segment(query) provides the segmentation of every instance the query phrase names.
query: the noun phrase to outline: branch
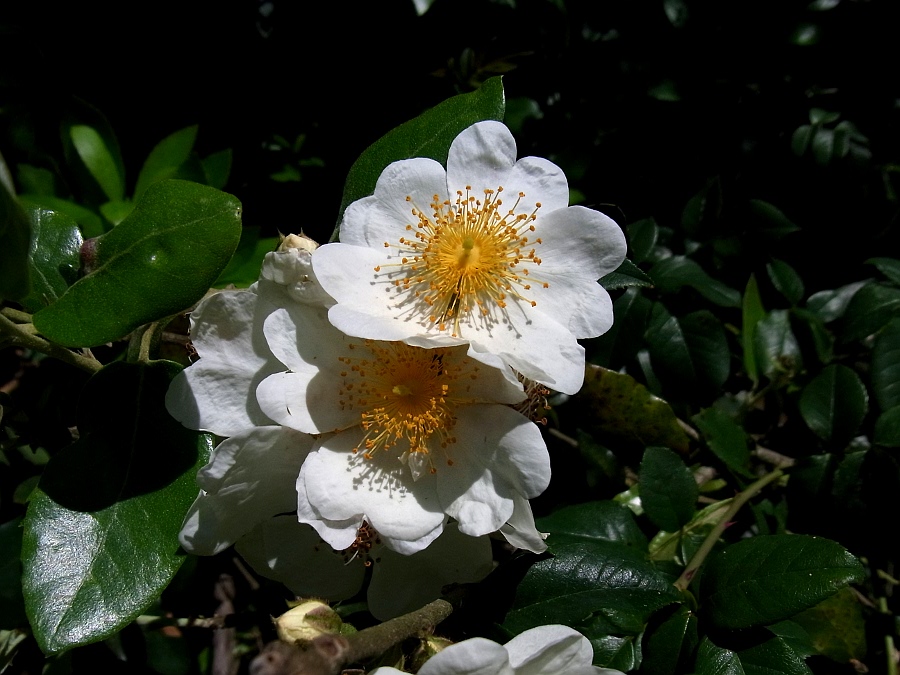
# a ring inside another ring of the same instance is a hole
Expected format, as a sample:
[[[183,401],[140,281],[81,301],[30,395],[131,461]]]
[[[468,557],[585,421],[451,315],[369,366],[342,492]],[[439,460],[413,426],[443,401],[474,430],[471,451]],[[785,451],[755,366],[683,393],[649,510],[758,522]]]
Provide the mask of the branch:
[[[103,364],[92,357],[88,357],[51,342],[37,335],[37,331],[32,323],[17,323],[15,319],[22,319],[26,317],[30,321],[30,315],[5,307],[0,313],[0,332],[10,335],[9,344],[25,347],[48,355],[93,374],[103,368]]]

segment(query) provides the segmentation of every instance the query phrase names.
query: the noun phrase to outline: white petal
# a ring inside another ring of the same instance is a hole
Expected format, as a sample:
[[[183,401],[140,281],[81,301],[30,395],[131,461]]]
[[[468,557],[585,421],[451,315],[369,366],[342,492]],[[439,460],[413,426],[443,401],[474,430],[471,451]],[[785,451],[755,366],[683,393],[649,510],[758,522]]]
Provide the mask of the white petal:
[[[208,431],[221,436],[231,436],[249,428],[272,423],[261,410],[254,395],[257,384],[270,374],[279,370],[281,366],[269,350],[262,331],[264,320],[276,308],[249,291],[223,291],[207,298],[193,312],[191,318],[191,338],[202,359],[177,375],[166,394],[166,407],[173,417],[189,428]]]
[[[507,651],[503,647],[492,641],[482,638],[471,638],[446,648],[428,660],[422,668],[418,671],[419,675],[516,675],[509,663]]]
[[[593,658],[593,650],[588,639],[572,628],[560,625],[545,625],[530,629],[518,635],[505,645],[511,664],[516,670],[517,675],[556,675],[590,665]]]
[[[254,530],[237,542],[236,549],[259,574],[283,583],[294,593],[300,596],[313,596],[332,601],[342,600],[353,596],[361,589],[365,575],[365,568],[361,560],[346,564],[341,555],[331,550],[312,529],[297,522],[293,516],[280,516],[258,525]]]
[[[451,144],[448,155],[447,168],[447,184],[450,194],[455,194],[457,190],[465,190],[466,186],[471,186],[473,195],[479,199],[483,198],[483,189],[495,190],[503,184],[516,161],[516,146],[514,138],[508,128],[500,122],[492,121],[484,121],[473,125],[462,131]]]
[[[289,307],[276,310],[264,321],[264,332],[267,343],[272,352],[282,363],[295,372],[307,371],[314,372],[323,368],[336,373],[343,368],[337,358],[346,353],[347,345],[351,340],[328,322],[326,309],[320,307],[295,304]]]
[[[547,548],[545,541],[547,534],[539,532],[536,527],[532,511],[529,502],[521,495],[515,495],[514,500],[514,511],[508,522],[500,528],[500,532],[511,545],[535,553],[543,553]]]
[[[360,420],[359,412],[348,408],[342,410],[340,406],[340,380],[330,377],[327,372],[313,373],[278,373],[270,376],[259,385],[256,393],[260,406],[272,420],[282,425],[308,433],[325,433],[358,425]]]
[[[539,221],[545,214],[568,207],[569,193],[568,182],[562,169],[547,159],[536,157],[524,157],[517,162],[504,183],[504,202],[512,206],[521,191],[525,193],[519,202],[516,213],[531,214],[536,207],[536,203],[542,204],[536,213]]]
[[[201,469],[198,475],[198,481],[206,492],[201,494],[188,511],[179,538],[185,549],[199,555],[213,555],[225,549],[260,522],[280,513],[293,511],[296,507],[295,481],[303,462],[315,442],[310,436],[279,427],[263,427],[253,429],[225,441],[216,448],[210,463]]]
[[[358,517],[367,521],[380,533],[387,537],[413,542],[429,535],[443,522],[445,516],[438,501],[434,477],[429,474],[414,482],[408,470],[392,453],[378,452],[370,461],[352,453],[352,448],[360,443],[363,432],[352,428],[323,441],[320,448],[309,456],[302,468],[309,501],[312,507],[321,517],[333,520],[342,520]]]
[[[492,558],[490,542],[487,537],[471,537],[460,533],[455,525],[449,525],[441,536],[425,549],[412,555],[402,555],[389,550],[381,549],[375,562],[368,597],[370,611],[380,620],[386,620],[414,610],[440,597],[443,586],[452,583],[474,583],[484,578],[492,570]]]
[[[340,551],[350,547],[355,541],[363,522],[361,517],[353,517],[342,520],[330,520],[322,518],[309,502],[305,481],[305,474],[301,471],[298,476],[296,485],[297,495],[297,521],[310,525],[319,535],[325,541],[333,548]]]
[[[447,199],[447,187],[445,170],[438,162],[425,158],[413,158],[392,163],[383,170],[376,184],[374,195],[351,204],[345,212],[340,231],[340,242],[375,248],[383,247],[385,242],[396,246],[399,238],[405,236],[407,224],[415,225],[419,220],[411,212],[414,206],[430,217],[433,210],[430,206],[436,194],[441,202]]]
[[[259,280],[254,287],[255,292],[271,303],[280,306],[294,302],[313,305],[330,305],[334,303],[318,282],[313,271],[311,261],[311,251],[297,248],[268,252],[264,259]]]

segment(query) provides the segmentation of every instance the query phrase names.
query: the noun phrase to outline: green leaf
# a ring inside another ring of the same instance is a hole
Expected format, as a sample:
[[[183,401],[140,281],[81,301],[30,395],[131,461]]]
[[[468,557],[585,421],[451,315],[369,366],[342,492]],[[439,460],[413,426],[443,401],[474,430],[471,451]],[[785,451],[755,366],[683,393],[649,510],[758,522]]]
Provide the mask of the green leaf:
[[[634,287],[648,287],[653,285],[653,280],[632,262],[626,258],[616,270],[602,277],[599,282],[606,290],[611,290]]]
[[[842,342],[848,342],[863,339],[877,332],[895,317],[900,317],[900,289],[875,283],[870,283],[861,288],[858,292],[854,294],[847,307],[844,319],[845,323],[840,335]]]
[[[651,255],[657,243],[659,234],[659,228],[656,222],[653,218],[647,218],[627,225],[625,229],[627,237],[631,259],[636,263],[640,263],[646,261]]]
[[[754,335],[754,346],[757,363],[763,374],[773,381],[782,375],[791,377],[802,368],[802,359],[799,344],[791,329],[789,313],[785,310],[774,310],[757,323]]]
[[[575,627],[587,617],[599,618],[618,635],[639,634],[653,612],[680,599],[670,580],[644,558],[642,553],[626,546],[603,542],[565,544],[559,547],[553,558],[539,561],[531,567],[518,587],[516,597],[503,625],[515,635],[535,626],[558,623]]]
[[[660,261],[651,268],[649,274],[657,288],[664,293],[674,293],[686,286],[692,287],[708,300],[722,307],[741,307],[741,296],[737,291],[714,279],[707,274],[698,263],[684,256],[674,256]]]
[[[737,653],[746,675],[772,675],[776,674],[793,675],[812,675],[812,672],[802,657],[793,650],[783,638],[775,637],[749,648],[740,650]]]
[[[32,313],[56,301],[76,279],[81,264],[80,255],[82,240],[81,233],[75,221],[64,214],[31,206],[28,211],[32,232],[31,248],[28,261],[32,292],[22,301],[23,306]]]
[[[353,202],[373,193],[377,180],[383,169],[393,162],[414,157],[427,157],[445,164],[451,143],[460,132],[478,122],[488,120],[502,121],[504,117],[504,94],[501,77],[494,77],[485,81],[477,91],[455,96],[390,131],[366,149],[350,168],[345,185],[339,212],[338,223],[342,220],[345,209]],[[337,230],[332,240],[337,238]]]
[[[755,355],[754,336],[757,324],[766,316],[759,292],[755,276],[751,275],[744,293],[742,303],[742,328],[741,333],[744,367],[748,376],[755,385],[759,380],[759,373]]]
[[[83,390],[77,413],[81,438],[52,459],[27,509],[23,545],[23,590],[30,624],[41,648],[47,655],[106,638],[133,620],[161,593],[184,559],[177,538],[185,513],[197,494],[195,474],[211,452],[211,436],[187,430],[167,414],[164,404],[165,392],[180,366],[160,360],[150,364],[114,362],[92,377]]]
[[[856,434],[866,414],[868,407],[868,394],[864,385],[856,373],[845,365],[833,364],[824,369],[804,388],[799,401],[799,409],[805,422],[814,433],[825,441],[840,444],[846,443]]]
[[[843,316],[853,296],[862,288],[870,282],[866,281],[860,281],[840,287],[839,289],[822,291],[815,293],[807,299],[807,308],[818,316],[825,323],[829,323]]]
[[[163,139],[152,149],[141,170],[137,180],[134,196],[136,200],[143,194],[150,185],[161,180],[174,177],[179,168],[189,157],[194,145],[198,129],[197,124],[177,131]]]
[[[680,529],[673,532],[661,531],[652,539],[648,547],[648,559],[655,561],[673,561],[684,566],[715,525],[719,523],[724,516],[732,500],[726,499],[706,506],[701,510],[695,513],[690,522]]]
[[[593,638],[589,638],[594,652],[593,664],[600,667],[618,670],[625,672],[635,670],[640,666],[641,658],[640,641],[634,636],[623,636],[605,635]]]
[[[828,330],[820,317],[809,310],[795,307],[791,310],[792,316],[799,320],[800,324],[798,328],[807,331],[814,347],[816,356],[822,365],[826,365],[833,360],[834,352],[834,338],[832,333]]]
[[[541,531],[550,533],[547,542],[552,551],[558,546],[571,543],[601,541],[619,544],[646,551],[647,539],[635,521],[630,509],[613,501],[598,501],[564,507],[536,521],[537,528]]]
[[[745,675],[744,669],[737,654],[733,651],[716,646],[708,637],[704,637],[701,641],[697,656],[695,670],[696,675]]]
[[[29,276],[28,257],[30,248],[31,230],[29,219],[15,198],[7,189],[4,183],[0,180],[0,299],[11,299],[16,300],[28,296],[31,290]]]
[[[239,288],[245,288],[256,282],[259,278],[262,265],[265,255],[278,249],[279,241],[277,237],[260,238],[260,229],[256,227],[244,227],[241,234],[241,238],[236,251],[226,267],[215,281],[213,286],[219,288],[232,284]]]
[[[641,501],[646,514],[655,525],[661,529],[671,532],[679,529],[690,521],[694,514],[698,495],[698,488],[691,472],[678,455],[667,448],[659,447],[647,447],[640,466],[639,479]]]
[[[732,470],[742,476],[749,477],[753,475],[749,470],[750,453],[749,448],[750,439],[742,427],[727,413],[717,408],[709,408],[694,416],[693,420],[701,432],[710,450]]]
[[[895,283],[900,284],[900,260],[892,258],[880,257],[867,259],[865,263],[874,265],[884,276]]]
[[[114,152],[107,144],[99,132],[91,126],[79,124],[69,127],[69,134],[75,149],[85,166],[104,192],[108,199],[114,201],[124,199],[125,193],[124,175],[122,174]]]
[[[766,267],[769,277],[773,285],[788,301],[792,305],[798,305],[804,294],[804,287],[803,282],[798,273],[787,263],[783,261],[775,259],[770,263]]]
[[[138,326],[182,311],[202,297],[228,262],[239,242],[241,204],[231,195],[192,182],[171,180],[151,185],[126,220],[96,241],[95,257],[90,266],[90,273],[71,286],[57,302],[33,315],[35,325],[45,337],[65,346],[95,346],[120,338]]]
[[[645,387],[628,375],[618,373],[597,366],[587,365],[584,385],[575,399],[584,412],[583,419],[591,420],[591,428],[600,434],[612,437],[621,442],[645,445],[663,445],[685,453],[689,447],[689,439],[679,424],[672,409],[665,401],[650,394]]]
[[[11,630],[26,624],[25,609],[21,583],[22,567],[20,560],[22,543],[22,518],[20,517],[0,525],[0,630]],[[4,669],[0,665],[0,673]]]
[[[792,233],[801,229],[779,209],[770,203],[756,199],[751,199],[748,204],[751,217],[756,221],[756,229],[770,240],[779,240]]]
[[[591,361],[596,364],[615,369],[619,368],[635,356],[643,344],[643,337],[647,324],[647,320],[653,303],[642,295],[638,288],[629,288],[613,302],[614,318],[613,324],[609,331],[591,342]]]
[[[781,621],[815,605],[848,584],[862,580],[865,572],[858,560],[837,543],[826,539],[802,535],[763,535],[742,540],[728,547],[709,562],[703,574],[700,592],[701,606],[716,626],[727,629],[742,629]]]
[[[872,390],[879,407],[885,411],[900,405],[900,319],[892,319],[876,337],[873,346],[871,360],[871,368]]]
[[[111,225],[115,226],[121,223],[131,212],[134,208],[134,203],[128,199],[119,201],[109,201],[99,206],[100,211],[103,216]]]
[[[851,660],[862,660],[866,655],[866,628],[861,605],[851,588],[845,588],[815,606],[793,617],[791,621],[803,628],[811,639],[813,645],[817,652],[839,663],[847,663]]]
[[[217,189],[224,190],[230,174],[232,163],[232,151],[230,148],[209,155],[201,161],[206,184]]]
[[[887,410],[879,416],[875,423],[873,439],[876,444],[886,447],[900,447],[900,405]]]
[[[642,670],[653,675],[673,675],[677,672],[686,672],[679,668],[679,663],[687,661],[688,657],[693,654],[698,642],[697,627],[697,618],[688,607],[682,605],[677,607],[674,613],[654,629],[644,635],[642,653]]]
[[[709,310],[699,310],[683,316],[679,320],[686,344],[699,381],[704,388],[717,393],[727,380],[730,374],[731,356],[722,322]]]
[[[102,218],[93,211],[71,201],[47,195],[23,194],[20,198],[20,202],[24,208],[37,207],[66,214],[80,226],[83,238],[92,238],[103,234],[107,229]]]

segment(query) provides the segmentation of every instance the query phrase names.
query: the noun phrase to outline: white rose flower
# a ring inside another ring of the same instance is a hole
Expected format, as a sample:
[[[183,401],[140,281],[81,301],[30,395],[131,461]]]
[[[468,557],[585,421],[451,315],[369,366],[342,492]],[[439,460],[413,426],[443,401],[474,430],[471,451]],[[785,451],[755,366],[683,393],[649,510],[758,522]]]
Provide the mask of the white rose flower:
[[[593,650],[589,640],[573,629],[563,625],[545,625],[528,630],[515,637],[504,645],[482,638],[474,638],[451,645],[429,659],[418,671],[419,675],[622,675],[620,671],[592,666]],[[390,667],[381,667],[373,671],[372,675],[389,675],[403,672]]]
[[[614,318],[610,297],[596,280],[619,267],[627,252],[624,235],[614,221],[598,211],[568,204],[568,185],[562,169],[545,159],[529,156],[516,161],[516,146],[510,131],[499,122],[480,122],[463,131],[450,146],[446,172],[438,162],[420,157],[390,164],[378,179],[374,194],[349,205],[340,228],[341,243],[325,245],[313,253],[313,267],[321,285],[338,303],[329,311],[329,320],[347,335],[378,340],[402,340],[420,346],[468,344],[471,358],[495,355],[528,378],[565,393],[576,394],[584,379],[584,351],[576,340],[598,336],[609,329]]]

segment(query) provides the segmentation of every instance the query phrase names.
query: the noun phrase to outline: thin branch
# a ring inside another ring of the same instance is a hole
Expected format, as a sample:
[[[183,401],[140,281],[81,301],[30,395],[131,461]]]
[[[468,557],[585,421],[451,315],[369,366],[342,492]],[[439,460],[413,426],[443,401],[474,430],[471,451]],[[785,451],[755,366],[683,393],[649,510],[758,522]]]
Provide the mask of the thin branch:
[[[32,323],[16,323],[7,316],[6,308],[0,312],[0,331],[10,336],[9,343],[14,345],[20,346],[40,352],[91,373],[95,373],[103,368],[103,364],[92,357],[85,356],[49,341],[39,336]]]

